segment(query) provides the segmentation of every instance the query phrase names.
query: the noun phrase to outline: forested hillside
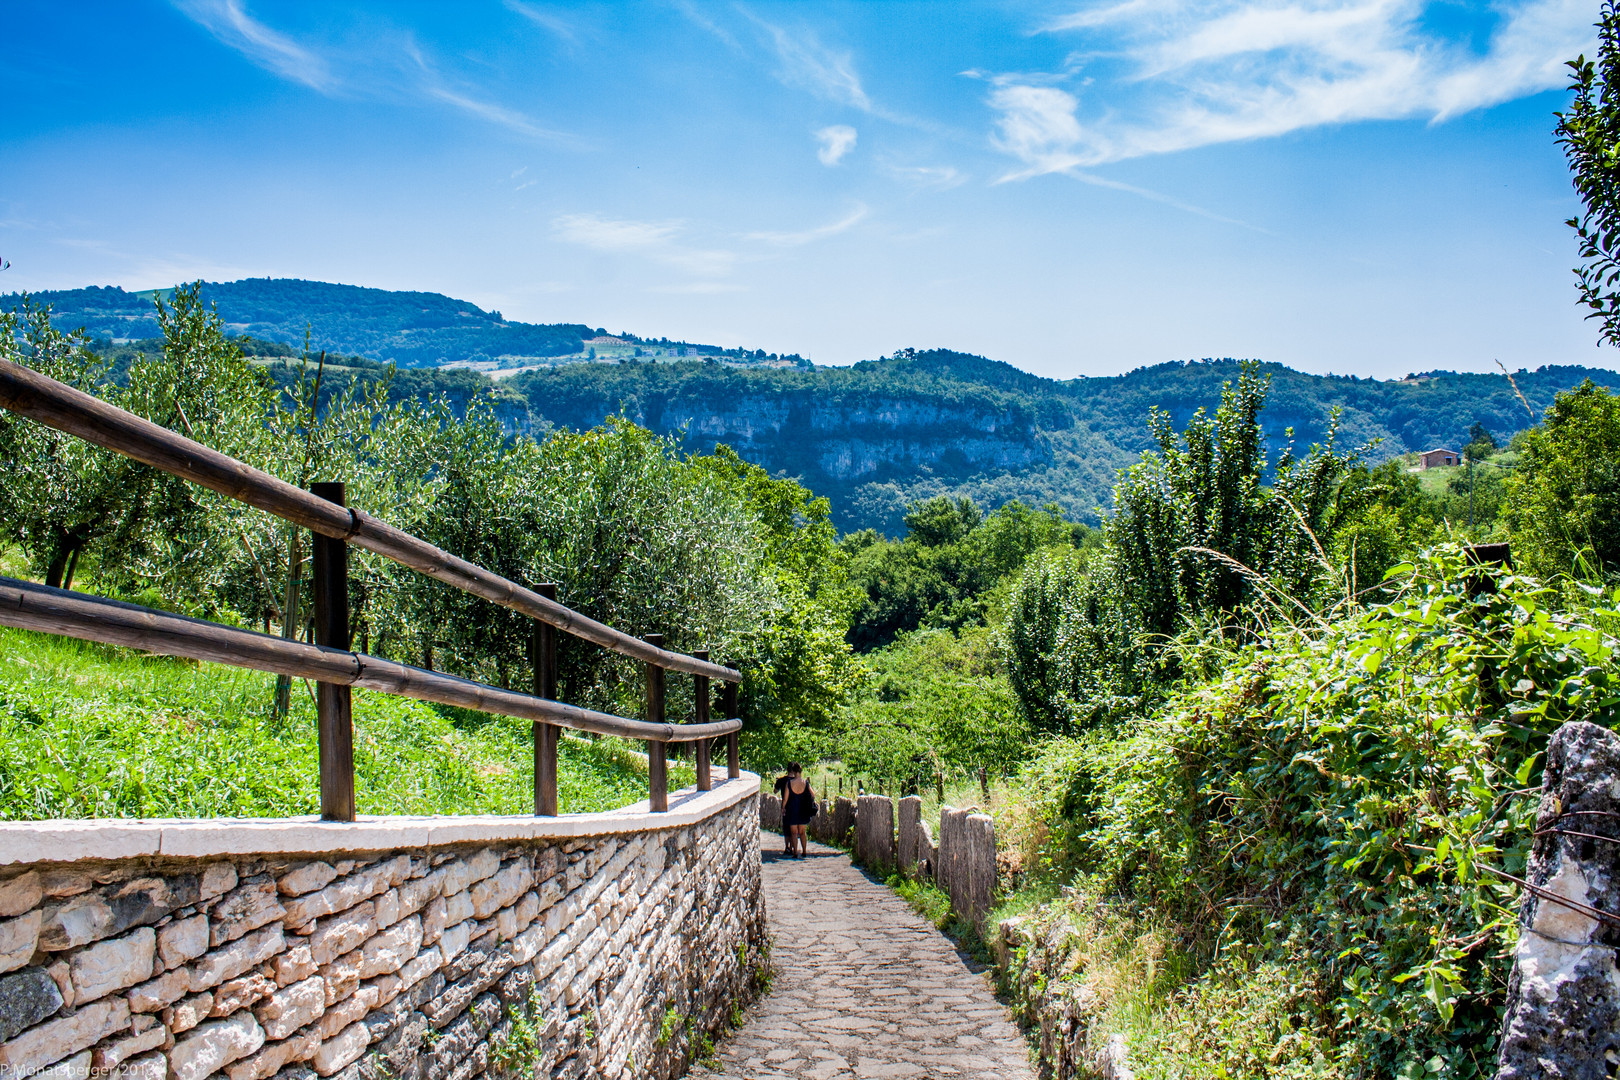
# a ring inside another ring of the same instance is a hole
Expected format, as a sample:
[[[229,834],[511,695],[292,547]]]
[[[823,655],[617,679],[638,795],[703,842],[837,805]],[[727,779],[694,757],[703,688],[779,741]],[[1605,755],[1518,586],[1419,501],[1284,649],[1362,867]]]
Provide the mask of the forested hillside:
[[[940,495],[969,498],[989,510],[1015,499],[1037,506],[1055,503],[1070,517],[1094,523],[1111,501],[1116,471],[1132,464],[1152,440],[1142,418],[1158,407],[1178,426],[1218,403],[1221,384],[1236,378],[1239,361],[1228,359],[1165,363],[1115,376],[1061,381],[1035,376],[1006,363],[947,350],[911,351],[842,368],[814,367],[795,357],[619,334],[600,350],[617,362],[588,362],[600,331],[577,324],[525,325],[436,293],[395,292],[301,281],[254,280],[199,287],[244,351],[290,386],[308,327],[310,350],[330,350],[324,401],[354,382],[389,382],[390,399],[426,402],[442,396],[460,416],[474,398],[484,398],[510,433],[540,433],[550,425],[582,432],[619,413],[697,453],[707,453],[723,442],[773,474],[795,477],[830,500],[836,527],[904,535],[907,506]],[[1559,365],[1514,374],[1519,393],[1504,375],[1430,372],[1394,381],[1308,374],[1277,365],[1262,366],[1273,382],[1262,431],[1274,454],[1292,439],[1300,452],[1327,440],[1334,409],[1341,409],[1338,444],[1346,448],[1377,442],[1371,461],[1441,446],[1461,450],[1476,423],[1501,440],[1531,425],[1557,394],[1587,380],[1620,387],[1620,375],[1608,370]],[[94,288],[37,295],[59,329],[84,328],[119,365],[159,345],[151,295]],[[516,358],[551,360],[493,371]],[[481,370],[437,364],[473,362]]]

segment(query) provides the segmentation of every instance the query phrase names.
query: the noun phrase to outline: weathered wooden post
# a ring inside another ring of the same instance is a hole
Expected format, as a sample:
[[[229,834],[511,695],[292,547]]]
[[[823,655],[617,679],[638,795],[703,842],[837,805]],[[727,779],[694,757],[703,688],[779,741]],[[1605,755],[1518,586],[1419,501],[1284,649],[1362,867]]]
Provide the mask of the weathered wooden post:
[[[649,795],[650,809],[654,812],[666,812],[668,808],[668,793],[666,745],[663,741],[648,741]],[[649,661],[646,666],[646,720],[650,723],[665,723],[665,700],[664,669]],[[646,635],[645,641],[661,649],[664,642],[663,634]]]
[[[537,816],[558,816],[557,776],[557,761],[560,727],[549,723],[535,722],[532,727],[534,754],[534,811]],[[539,697],[555,701],[557,694],[557,630],[549,624],[536,620],[533,627],[531,642],[531,659],[533,671],[533,693]],[[556,600],[557,590],[554,583],[539,584],[534,590],[547,599]]]
[[[355,813],[351,695],[349,686],[317,682],[317,706],[321,815],[323,820],[354,821]],[[313,533],[314,641],[321,646],[345,650],[350,649],[347,589],[347,544],[342,540]],[[313,483],[311,493],[332,502],[346,506],[346,486],[340,482]]]
[[[696,788],[699,792],[712,790],[711,767],[711,739],[705,738],[697,741],[694,748],[696,776]],[[710,682],[708,676],[694,675],[694,722],[700,725],[709,723],[710,715]],[[708,650],[697,650],[692,654],[698,659],[707,661],[710,656]]]
[[[727,735],[728,779],[736,779],[740,777],[740,742],[738,733],[734,732]],[[738,717],[738,684],[726,681],[722,690],[722,706],[724,713],[723,719],[732,719]]]

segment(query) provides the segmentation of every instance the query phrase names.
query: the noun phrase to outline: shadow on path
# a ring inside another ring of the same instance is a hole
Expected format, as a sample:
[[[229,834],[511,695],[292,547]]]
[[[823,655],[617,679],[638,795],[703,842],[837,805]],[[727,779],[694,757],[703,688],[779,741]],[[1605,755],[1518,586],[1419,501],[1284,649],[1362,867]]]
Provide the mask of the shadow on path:
[[[691,1076],[729,1080],[869,1078],[981,1078],[985,1080],[1034,1080],[1025,1041],[986,981],[946,938],[884,885],[854,867],[845,852],[812,843],[808,858],[785,858],[779,835],[762,834],[763,883],[774,946],[774,989],[748,1013],[743,1027],[720,1045],[714,1067],[694,1066]]]

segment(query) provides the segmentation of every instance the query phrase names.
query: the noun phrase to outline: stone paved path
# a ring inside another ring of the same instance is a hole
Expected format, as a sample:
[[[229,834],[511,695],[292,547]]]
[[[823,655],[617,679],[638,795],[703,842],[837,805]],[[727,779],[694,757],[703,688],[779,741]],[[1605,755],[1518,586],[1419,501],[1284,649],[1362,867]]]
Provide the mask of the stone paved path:
[[[968,1078],[972,1080],[1034,1080],[1024,1039],[990,989],[985,975],[958,954],[950,942],[885,886],[867,877],[839,850],[812,843],[807,859],[785,859],[779,835],[762,835],[763,879],[771,931],[775,939],[773,992],[751,1009],[743,1028],[720,1044],[716,1067],[694,1066],[691,1076],[732,1080],[871,1078]]]

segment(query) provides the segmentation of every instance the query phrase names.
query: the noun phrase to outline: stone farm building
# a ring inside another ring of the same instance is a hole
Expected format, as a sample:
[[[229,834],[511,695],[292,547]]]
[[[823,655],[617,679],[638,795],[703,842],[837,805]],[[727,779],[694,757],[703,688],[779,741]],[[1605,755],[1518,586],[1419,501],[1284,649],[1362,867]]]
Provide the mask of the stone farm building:
[[[1434,449],[1420,454],[1420,467],[1426,469],[1441,466],[1454,466],[1461,464],[1461,457],[1457,452],[1446,449]]]

